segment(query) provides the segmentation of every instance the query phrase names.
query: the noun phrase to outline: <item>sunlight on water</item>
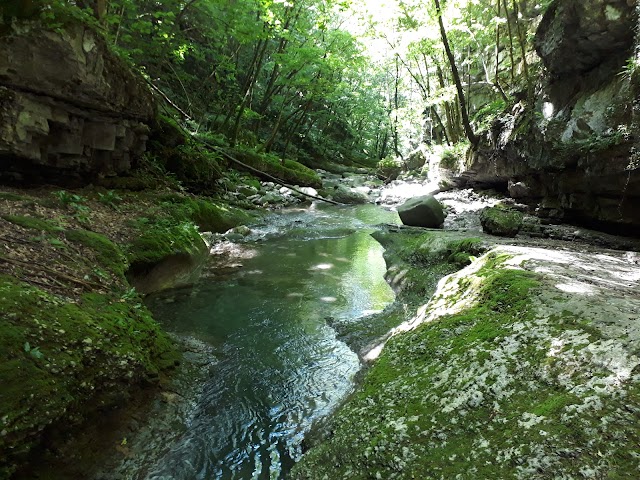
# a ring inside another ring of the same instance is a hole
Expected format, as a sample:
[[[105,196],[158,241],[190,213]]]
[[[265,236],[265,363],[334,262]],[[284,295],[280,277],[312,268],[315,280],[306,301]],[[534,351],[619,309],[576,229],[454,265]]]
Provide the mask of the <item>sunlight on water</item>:
[[[300,456],[302,439],[314,421],[330,413],[352,389],[354,376],[360,368],[358,357],[335,334],[330,322],[348,322],[383,308],[393,300],[393,294],[383,278],[385,267],[381,248],[370,236],[370,225],[380,222],[397,223],[396,215],[369,205],[354,209],[317,209],[310,212],[294,211],[272,216],[254,235],[254,255],[242,260],[243,268],[226,280],[202,282],[185,298],[156,297],[150,306],[170,330],[204,339],[213,344],[220,361],[211,368],[209,379],[190,419],[186,433],[170,446],[166,455],[148,470],[150,479],[259,479],[282,478]]]

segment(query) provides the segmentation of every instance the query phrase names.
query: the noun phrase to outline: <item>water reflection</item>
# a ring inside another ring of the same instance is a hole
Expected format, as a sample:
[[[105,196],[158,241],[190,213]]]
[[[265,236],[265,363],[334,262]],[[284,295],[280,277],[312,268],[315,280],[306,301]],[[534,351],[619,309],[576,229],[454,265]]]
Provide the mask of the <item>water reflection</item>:
[[[369,235],[367,224],[394,221],[394,215],[371,206],[355,209],[336,209],[286,213],[273,218],[258,233],[265,240],[256,246],[255,255],[243,261],[244,267],[226,280],[200,284],[190,295],[170,303],[162,295],[153,299],[150,306],[169,329],[205,339],[216,346],[220,361],[211,369],[211,376],[185,434],[171,446],[167,455],[149,470],[151,479],[282,478],[301,453],[300,447],[303,436],[314,420],[329,413],[350,390],[359,365],[358,357],[341,342],[327,322],[348,322],[383,307],[393,300],[393,294],[383,279],[385,269],[381,248]],[[294,235],[289,228],[296,225]]]

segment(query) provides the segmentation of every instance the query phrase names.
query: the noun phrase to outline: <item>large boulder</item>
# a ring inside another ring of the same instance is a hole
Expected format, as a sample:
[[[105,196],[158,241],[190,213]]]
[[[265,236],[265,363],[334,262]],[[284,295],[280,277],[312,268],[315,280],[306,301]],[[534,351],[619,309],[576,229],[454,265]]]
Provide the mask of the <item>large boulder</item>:
[[[337,185],[334,189],[331,195],[334,201],[345,204],[365,204],[370,202],[369,197],[364,193],[360,191],[346,187],[342,185]]]
[[[412,170],[419,170],[424,166],[427,161],[427,157],[421,147],[419,147],[408,155],[405,161],[406,168],[411,171]]]
[[[402,222],[406,225],[430,228],[438,228],[442,226],[445,218],[445,214],[442,206],[438,200],[430,194],[425,196],[415,197],[410,199],[397,208],[398,213]]]
[[[64,28],[51,30],[36,22],[14,22],[0,37],[0,155],[5,177],[19,179],[25,176],[50,182],[71,177],[89,181],[89,177],[114,175],[128,172],[136,158],[144,152],[150,125],[155,115],[155,102],[143,78],[132,72],[130,68],[110,51],[103,37],[84,25],[67,24]]]
[[[480,218],[481,224],[484,231],[492,235],[507,237],[515,237],[522,227],[523,223],[523,216],[520,212],[499,207],[489,207],[482,210]]]

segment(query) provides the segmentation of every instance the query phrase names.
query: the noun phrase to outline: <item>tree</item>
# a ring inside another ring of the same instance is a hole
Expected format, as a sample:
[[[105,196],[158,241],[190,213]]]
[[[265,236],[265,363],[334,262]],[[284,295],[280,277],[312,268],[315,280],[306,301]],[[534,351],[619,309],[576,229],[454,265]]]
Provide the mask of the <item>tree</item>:
[[[442,18],[442,13],[439,0],[434,0],[439,27],[442,40],[455,84],[464,128],[467,138],[474,147],[478,144],[479,139],[474,132],[470,122],[462,84],[454,56],[449,43]]]

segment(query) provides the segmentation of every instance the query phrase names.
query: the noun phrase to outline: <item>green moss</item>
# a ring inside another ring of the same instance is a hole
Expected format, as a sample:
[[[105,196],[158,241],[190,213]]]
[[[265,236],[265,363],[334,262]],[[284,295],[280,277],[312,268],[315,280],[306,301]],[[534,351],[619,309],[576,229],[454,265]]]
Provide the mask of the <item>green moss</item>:
[[[243,210],[202,198],[191,197],[178,194],[166,194],[159,198],[162,204],[164,211],[172,218],[178,221],[186,219],[190,220],[196,224],[202,231],[210,231],[218,233],[225,232],[233,227],[251,222],[254,218]]]
[[[626,144],[629,140],[630,134],[623,129],[618,129],[610,133],[599,135],[591,135],[583,139],[576,139],[555,144],[553,147],[554,154],[563,159],[579,157],[605,152]]]
[[[140,219],[135,222],[139,230],[139,234],[128,247],[127,258],[132,267],[137,268],[153,265],[168,257],[178,255],[193,255],[203,252],[206,247],[198,232],[196,225],[191,222],[176,223],[167,219],[158,220]]]
[[[79,303],[72,303],[6,276],[0,276],[0,355],[0,429],[0,470],[11,471],[15,462],[40,440],[41,430],[62,421],[68,425],[80,421],[95,408],[109,406],[127,391],[124,385],[156,379],[160,371],[174,365],[178,358],[171,342],[141,303],[134,303],[110,296],[98,294],[86,294]],[[36,349],[41,355],[31,354]]]
[[[40,218],[27,216],[7,215],[3,215],[1,218],[14,224],[25,228],[49,232],[59,232],[63,230],[61,226],[51,221]]]
[[[520,212],[499,206],[485,208],[482,212],[480,218],[482,226],[484,231],[493,235],[513,237],[520,231],[523,223],[523,216]]]
[[[65,230],[65,237],[70,241],[79,243],[89,248],[95,252],[97,259],[101,265],[107,268],[117,275],[123,278],[127,267],[127,260],[120,248],[103,235],[93,232],[85,230]]]
[[[582,477],[625,478],[640,465],[634,446],[640,441],[640,428],[634,420],[640,410],[640,387],[635,379],[605,391],[614,369],[588,360],[592,352],[583,350],[583,337],[594,327],[570,312],[548,317],[539,315],[537,295],[556,290],[533,273],[509,268],[504,262],[507,254],[490,254],[482,258],[479,271],[456,276],[446,288],[456,287],[458,313],[438,316],[410,331],[393,338],[367,373],[362,387],[334,418],[330,437],[313,447],[294,468],[291,477],[308,479],[333,478],[578,478]],[[608,338],[592,336],[593,348],[607,350]],[[563,358],[556,352],[559,347],[569,354]],[[456,298],[455,293],[445,289],[443,294]],[[582,362],[590,363],[586,369],[579,367]]]
[[[430,399],[430,395],[444,394],[445,385],[440,382],[442,370],[438,365],[450,366],[453,380],[465,370],[462,361],[469,351],[474,353],[468,361],[487,362],[494,345],[507,335],[517,315],[521,320],[530,314],[529,291],[538,284],[531,273],[509,270],[494,270],[487,267],[477,303],[459,314],[446,316],[393,339],[388,343],[381,356],[367,373],[362,388],[335,418],[333,436],[311,449],[294,469],[292,478],[371,478],[380,475],[384,478],[451,478],[468,469],[450,459],[458,457],[462,462],[465,453],[478,449],[473,445],[479,435],[504,435],[508,433],[477,430],[472,425],[492,417],[492,403],[488,402],[469,409],[463,424],[451,424],[452,414],[446,412],[446,406]],[[489,462],[479,462],[475,478],[510,478],[510,473]],[[403,447],[422,449],[420,455],[403,458]],[[521,408],[528,410],[528,400],[520,399],[522,403],[514,407],[514,412]]]
[[[240,160],[250,166],[260,171],[268,174],[292,185],[309,186],[319,189],[322,185],[321,179],[315,171],[297,162],[288,159],[284,161],[284,164],[276,157],[270,154],[260,153],[247,149],[238,149],[232,153]]]
[[[30,200],[28,197],[8,192],[0,192],[0,200],[15,201],[23,201]]]

